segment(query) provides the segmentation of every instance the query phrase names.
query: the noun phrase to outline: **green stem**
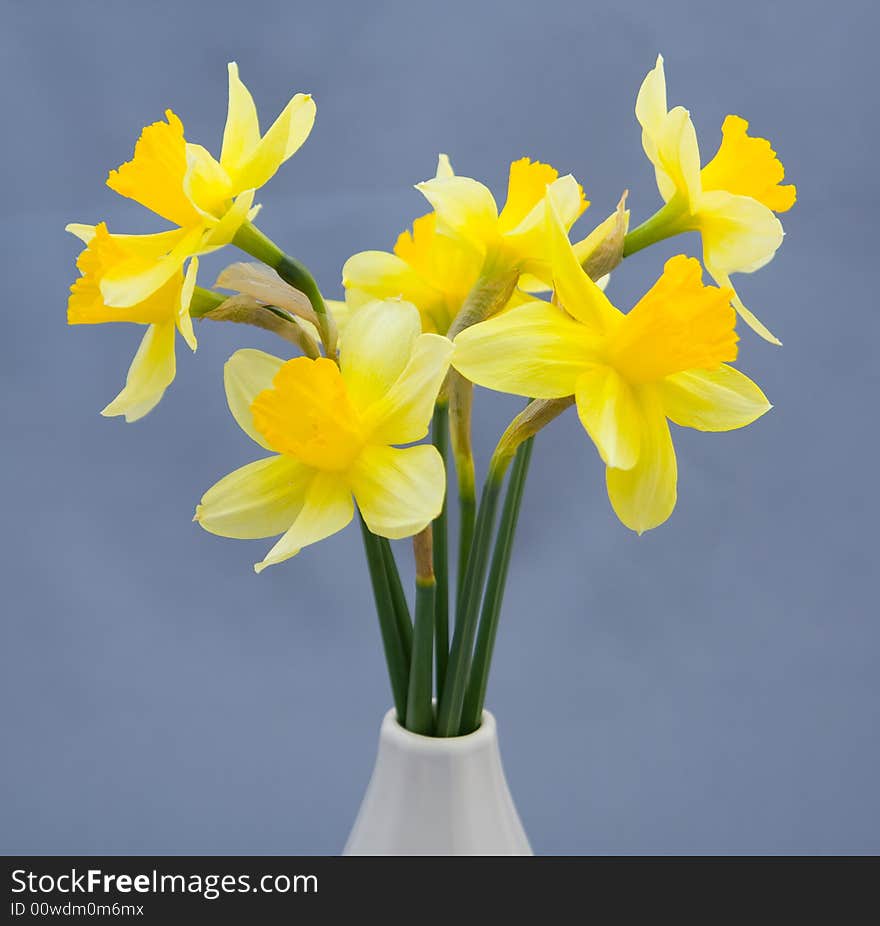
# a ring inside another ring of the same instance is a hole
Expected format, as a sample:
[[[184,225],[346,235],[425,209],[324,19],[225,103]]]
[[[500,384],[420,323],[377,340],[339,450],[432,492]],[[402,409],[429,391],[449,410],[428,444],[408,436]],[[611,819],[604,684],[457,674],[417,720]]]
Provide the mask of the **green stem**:
[[[448,550],[447,499],[445,495],[440,515],[433,523],[433,565],[436,583],[434,624],[436,663],[436,685],[438,702],[441,698],[446,675],[449,642],[448,638],[449,628]],[[435,408],[432,429],[432,439],[446,467],[448,452],[448,420],[446,403],[438,403]]]
[[[651,217],[625,236],[623,244],[623,256],[627,257],[653,244],[682,232],[688,230],[689,213],[686,205],[677,194]]]
[[[506,461],[499,466],[491,467],[484,486],[477,516],[474,538],[461,598],[461,607],[458,613],[449,660],[447,676],[437,722],[437,736],[447,737],[458,735],[474,640],[482,588],[485,575],[498,500],[506,466]]]
[[[461,609],[463,592],[468,565],[472,549],[476,522],[476,497],[473,479],[473,463],[471,459],[471,479],[459,480],[459,504],[460,520],[457,568],[456,605],[456,620]]]
[[[384,566],[394,609],[395,620],[399,637],[401,641],[405,662],[410,663],[412,651],[413,627],[408,605],[401,581],[395,558],[389,541],[383,537],[377,537],[378,544],[381,548]]]
[[[360,517],[363,539],[373,590],[383,644],[398,721],[403,725],[406,717],[406,702],[408,682],[408,664],[404,656],[403,646],[399,635],[390,588],[385,567],[382,550],[378,537],[370,532],[362,517]]]
[[[517,523],[534,442],[534,438],[530,438],[518,447],[509,480],[500,524],[495,545],[480,618],[469,683],[464,702],[460,733],[465,734],[476,730],[480,725],[493,652]]]
[[[435,583],[433,579],[418,578],[416,584],[415,623],[407,702],[406,728],[412,732],[424,735],[431,735],[433,724],[432,697],[432,658],[435,599]]]
[[[476,511],[476,479],[471,434],[472,405],[474,386],[454,370],[450,370],[448,377],[450,440],[455,463],[458,491],[460,516],[456,600],[456,615],[460,610],[462,603],[462,592],[474,535]]]
[[[306,295],[317,317],[319,332],[328,357],[335,357],[336,347],[336,335],[335,326],[328,312],[317,284],[309,270],[299,260],[280,249],[275,243],[249,222],[245,222],[239,229],[234,238],[232,243],[247,253],[273,268],[284,281]]]
[[[228,297],[202,287],[196,286],[194,289],[189,308],[189,313],[192,318],[199,318],[219,307]]]
[[[450,438],[457,472],[460,510],[460,523],[456,607],[456,623],[463,604],[464,583],[469,562],[475,529],[476,503],[476,481],[471,439],[471,417],[474,385],[452,369],[449,374],[446,385],[449,397]],[[447,332],[447,337],[451,340],[463,330],[490,317],[503,309],[513,293],[520,275],[520,266],[501,250],[493,250],[486,254],[479,276],[469,292]]]

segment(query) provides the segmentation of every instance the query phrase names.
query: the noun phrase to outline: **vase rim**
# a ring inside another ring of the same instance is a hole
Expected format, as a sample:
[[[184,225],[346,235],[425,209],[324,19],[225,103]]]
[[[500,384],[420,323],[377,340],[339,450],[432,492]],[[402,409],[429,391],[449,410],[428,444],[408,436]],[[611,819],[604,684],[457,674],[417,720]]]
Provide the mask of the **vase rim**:
[[[494,744],[497,740],[497,736],[495,719],[491,712],[483,709],[480,727],[468,734],[452,737],[427,736],[409,731],[398,722],[396,708],[391,708],[384,716],[381,728],[381,739],[409,748],[427,752],[467,752]]]

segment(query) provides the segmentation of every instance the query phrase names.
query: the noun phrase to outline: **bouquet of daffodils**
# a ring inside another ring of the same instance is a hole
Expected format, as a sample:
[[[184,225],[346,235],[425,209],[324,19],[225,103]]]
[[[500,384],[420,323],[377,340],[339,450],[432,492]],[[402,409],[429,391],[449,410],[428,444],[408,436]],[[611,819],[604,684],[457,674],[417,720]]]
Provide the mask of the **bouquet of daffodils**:
[[[743,303],[730,275],[755,271],[771,261],[784,236],[777,214],[792,207],[796,193],[768,141],[748,134],[748,122],[733,114],[724,119],[718,151],[704,166],[688,109],[668,106],[663,61],[659,58],[638,92],[635,112],[664,205],[631,231],[625,192],[614,211],[585,235],[571,232],[589,204],[577,179],[527,157],[512,162],[503,208],[483,183],[455,173],[448,157],[440,155],[435,177],[417,185],[432,208],[399,237],[392,251],[369,251],[352,255],[341,268],[345,301],[326,300],[309,270],[257,229],[255,194],[310,136],[317,108],[311,96],[297,93],[264,134],[255,105],[233,62],[229,67],[229,102],[219,159],[187,137],[175,112],[143,129],[131,160],[109,173],[107,186],[159,215],[173,227],[147,235],[112,234],[105,224],[67,226],[83,243],[68,304],[68,323],[132,322],[146,328],[122,390],[101,414],[137,421],[157,405],[175,377],[177,334],[195,352],[194,318],[254,325],[283,339],[283,357],[251,349],[238,350],[224,366],[228,406],[239,427],[258,445],[257,458],[207,489],[194,518],[209,533],[240,539],[278,538],[254,569],[280,563],[359,520],[398,722],[418,734],[448,738],[471,733],[480,723],[513,542],[535,435],[572,405],[606,467],[607,497],[624,526],[640,533],[666,522],[676,504],[677,472],[669,422],[704,431],[725,431],[746,426],[771,408],[760,387],[731,364],[738,356],[737,316],[762,339],[781,343]],[[699,232],[708,285],[698,258],[675,255],[634,306],[618,307],[603,292],[609,276],[625,259],[662,239],[690,231]],[[528,400],[497,443],[479,493],[471,446],[471,414],[474,384]],[[254,260],[231,263],[210,290],[197,285],[199,257],[230,244]],[[450,587],[447,468],[453,470],[460,511],[455,587]],[[411,609],[389,541],[412,537],[416,586]]]

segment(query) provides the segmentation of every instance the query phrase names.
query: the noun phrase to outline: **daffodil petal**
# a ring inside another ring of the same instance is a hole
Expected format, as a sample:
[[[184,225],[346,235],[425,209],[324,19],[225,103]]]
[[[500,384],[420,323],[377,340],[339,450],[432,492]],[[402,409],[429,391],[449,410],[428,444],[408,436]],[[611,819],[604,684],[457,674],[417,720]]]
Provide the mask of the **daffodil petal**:
[[[553,287],[545,281],[530,273],[525,273],[520,275],[517,285],[517,289],[523,293],[530,294],[541,294],[549,292]]]
[[[297,518],[302,508],[315,471],[288,457],[276,455],[255,461],[237,469],[220,480],[205,493],[197,507],[194,519],[206,530],[217,535],[238,539],[256,539],[275,536],[288,530]]]
[[[700,157],[696,132],[688,110],[679,106],[673,108],[668,115],[664,135],[659,144],[659,164],[657,168],[658,189],[661,183],[661,173],[670,177],[676,189],[684,194],[692,210],[700,194],[701,187],[700,172]],[[671,195],[663,198],[670,199]]]
[[[537,223],[534,217],[536,207],[542,205],[548,187],[558,179],[558,171],[550,165],[539,161],[533,161],[527,156],[511,162],[505,204],[499,215],[499,229],[504,236],[514,233],[518,228],[521,232]],[[543,212],[539,210],[539,223],[543,218]]]
[[[730,289],[732,293],[731,303],[738,314],[754,332],[768,342],[778,346],[782,345],[781,340],[774,334],[744,304],[731,283],[728,275],[722,272],[714,270],[707,262],[707,269],[720,287]]]
[[[640,534],[661,524],[670,516],[675,506],[677,494],[677,463],[669,428],[658,398],[649,386],[639,390],[642,419],[639,457],[635,466],[626,470],[608,467],[606,471],[606,482],[609,498],[617,516],[624,525]]]
[[[124,415],[126,421],[130,423],[143,417],[158,404],[167,388],[174,379],[176,369],[175,350],[175,324],[172,320],[166,323],[150,325],[143,338],[128,372],[125,388],[100,412],[104,416]]]
[[[168,253],[151,261],[144,258],[131,267],[126,261],[119,266],[108,269],[101,279],[100,288],[105,304],[112,307],[125,307],[141,303],[168,281],[182,266],[186,259],[196,252],[201,235],[201,229],[182,230]]]
[[[548,187],[547,196],[553,200],[554,207],[564,228],[569,229],[589,205],[584,198],[582,188],[573,175],[568,174],[559,178]],[[544,216],[538,213],[535,218],[537,224],[543,223]]]
[[[351,490],[338,473],[316,472],[306,490],[303,504],[293,524],[272,548],[263,560],[254,567],[257,574],[268,566],[279,563],[295,555],[304,547],[322,540],[343,529],[352,519],[354,512]]]
[[[569,314],[598,333],[606,333],[618,324],[623,314],[609,301],[602,290],[584,271],[577,259],[560,216],[553,196],[548,196],[546,206],[546,219],[553,279],[558,300]]]
[[[189,310],[196,283],[199,263],[197,258],[193,257],[190,262],[186,271],[179,299],[176,323],[177,327],[188,346],[194,351],[197,349],[197,340],[194,332],[192,320]]]
[[[219,216],[223,215],[232,196],[232,184],[229,175],[208,150],[201,145],[188,143],[186,150],[187,169],[183,182],[184,191],[192,204],[198,211],[207,225],[213,225]]]
[[[484,248],[498,236],[497,228],[498,212],[497,205],[490,191],[486,186],[471,178],[454,176],[426,181],[415,186],[432,205],[437,215],[438,226],[446,232],[463,239],[480,248]]]
[[[766,265],[774,256],[784,237],[782,226],[778,219],[768,207],[750,197],[714,190],[702,194],[697,219],[702,238],[704,262],[707,269],[720,286],[731,286],[729,276],[735,272],[752,272]],[[732,303],[740,316],[757,334],[769,342],[780,346],[781,341],[746,307],[734,290]]]
[[[727,431],[748,425],[767,412],[772,406],[756,383],[734,367],[724,364],[714,370],[693,370],[668,376],[658,386],[665,415],[678,425],[704,431]]]
[[[96,232],[96,226],[80,223],[68,223],[65,227],[65,231],[77,237],[83,244],[88,245],[95,236]]]
[[[345,301],[328,299],[325,298],[325,305],[332,316],[336,328],[338,341],[341,345],[342,338],[345,330],[354,310],[354,306]],[[313,339],[317,340],[319,337],[317,330],[312,325],[305,329]],[[307,323],[303,323],[304,328]]]
[[[276,172],[281,165],[293,155],[309,136],[315,120],[316,106],[310,95],[299,93],[294,96],[253,150],[243,155],[242,160],[232,174],[234,192],[261,188]]]
[[[645,133],[653,137],[659,135],[662,130],[668,112],[667,93],[663,56],[658,54],[655,66],[646,76],[637,95],[635,110],[636,117]]]
[[[431,444],[405,448],[372,445],[365,449],[350,476],[352,490],[364,520],[373,533],[392,539],[397,539],[417,534],[440,514],[445,493],[446,477],[442,457]]]
[[[96,229],[87,246],[77,258],[77,266],[82,275],[72,285],[68,305],[68,323],[73,324],[93,324],[117,321],[126,321],[146,325],[166,322],[179,312],[183,274],[175,274],[142,301],[133,305],[118,307],[106,305],[100,289],[101,280],[110,272],[123,276],[138,273],[154,259],[142,254],[140,250],[145,250],[156,246],[156,242],[125,236],[110,235],[102,222]]]
[[[173,252],[150,266],[140,270],[135,274],[118,275],[114,269],[109,270],[100,281],[100,290],[105,304],[111,307],[125,307],[141,303],[165,284],[173,275],[179,271],[189,254],[182,250],[178,253]]]
[[[545,302],[533,301],[512,309],[462,331],[455,339],[452,365],[470,381],[490,389],[535,398],[557,398],[574,395],[578,378],[595,360],[596,340],[586,328],[557,307]]]
[[[358,252],[350,257],[342,267],[342,283],[345,288],[355,288],[367,292],[378,289],[383,293],[378,298],[401,296],[416,275],[410,266],[398,256],[389,252],[377,250]]]
[[[412,304],[393,300],[373,302],[357,310],[349,320],[340,354],[340,364],[349,397],[356,408],[365,411],[384,396],[398,379],[410,360],[414,345],[421,332],[421,324],[418,312]]]
[[[740,316],[753,331],[765,340],[777,346],[782,346],[782,341],[765,326],[757,317],[754,313],[745,306],[738,294],[734,291],[732,302],[737,312]]]
[[[241,226],[246,221],[250,221],[254,213],[251,207],[255,196],[254,190],[246,190],[237,196],[232,205],[224,214],[220,221],[205,236],[198,252],[204,254],[230,243]]]
[[[520,267],[527,273],[536,274],[541,278],[548,277],[550,256],[546,220],[546,202],[552,199],[561,224],[567,231],[585,206],[580,186],[572,175],[566,175],[548,186],[543,197],[514,229],[504,234],[504,240],[507,247],[519,255]]]
[[[702,237],[704,261],[713,276],[718,272],[727,274],[752,272],[766,265],[772,258],[782,242],[784,234],[780,221],[768,207],[749,197],[716,190],[704,193],[700,198],[697,220]]]
[[[240,78],[237,63],[231,61],[228,65],[229,92],[227,118],[224,130],[220,160],[220,164],[228,171],[237,169],[246,156],[256,148],[260,140],[259,120],[253,97]]]
[[[667,203],[677,192],[683,194],[692,207],[700,191],[700,159],[696,133],[688,111],[680,106],[668,111],[665,73],[662,56],[658,56],[655,67],[647,75],[640,89],[636,104],[636,116],[642,128],[642,142],[645,153],[654,166],[658,188]]]
[[[228,406],[235,420],[246,434],[258,444],[266,449],[271,449],[263,436],[255,427],[251,406],[257,395],[267,389],[271,388],[274,378],[283,364],[283,360],[265,352],[253,349],[242,349],[237,351],[229,358],[224,366],[224,384]]]
[[[346,289],[355,289],[368,294],[377,299],[400,298],[412,303],[418,308],[437,300],[439,295],[433,288],[426,284],[411,266],[395,254],[376,250],[357,253],[347,260],[342,269],[343,285]]]
[[[576,387],[577,411],[582,424],[594,443],[605,464],[622,470],[632,469],[639,459],[642,424],[642,414],[634,388],[611,367],[601,364],[595,364],[579,375]]]
[[[389,276],[394,266],[386,264],[385,288],[373,288],[376,296],[385,296],[398,294],[415,305],[421,312],[424,331],[445,334],[480,274],[485,252],[464,242],[459,237],[451,237],[438,230],[436,214],[431,212],[414,220],[411,231],[407,230],[399,235],[393,248],[394,255],[404,262],[409,270],[406,276],[401,273],[396,281]],[[356,283],[358,287],[370,285],[369,273],[363,268]]]
[[[415,341],[409,361],[397,380],[385,395],[364,413],[365,426],[369,429],[373,442],[389,444],[405,444],[420,440],[427,434],[438,392],[445,378],[453,350],[453,344],[445,337],[434,334],[422,334]]]
[[[442,153],[438,155],[438,162],[435,177],[437,179],[447,179],[455,176],[453,168],[449,157],[446,154]]]
[[[655,66],[646,76],[637,95],[635,110],[636,117],[642,128],[642,143],[644,152],[655,168],[657,184],[663,198],[666,202],[675,194],[677,186],[673,178],[662,165],[660,146],[665,134],[668,118],[668,108],[665,72],[662,55],[658,55]]]
[[[290,101],[287,108],[290,112],[290,119],[286,127],[286,142],[284,152],[284,161],[290,158],[302,145],[307,139],[311,132],[316,116],[316,103],[310,94],[297,93]],[[274,126],[267,133],[267,137],[272,131]]]
[[[123,246],[127,252],[145,261],[151,262],[161,258],[183,241],[189,241],[193,236],[188,230],[177,228],[157,233],[133,235],[112,233],[109,237],[116,243]]]

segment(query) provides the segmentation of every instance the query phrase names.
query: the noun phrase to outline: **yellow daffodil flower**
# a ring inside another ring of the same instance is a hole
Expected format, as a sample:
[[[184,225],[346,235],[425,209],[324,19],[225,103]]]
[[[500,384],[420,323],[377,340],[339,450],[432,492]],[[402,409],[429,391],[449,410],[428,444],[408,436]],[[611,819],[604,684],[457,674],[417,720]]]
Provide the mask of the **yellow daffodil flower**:
[[[106,275],[120,267],[135,268],[151,265],[164,245],[159,235],[132,236],[110,235],[104,223],[94,227],[76,225],[75,230],[87,246],[79,255],[77,265],[82,275],[72,284],[68,307],[68,324],[96,324],[110,322],[130,322],[147,326],[147,330],[129,370],[125,387],[101,413],[106,416],[123,415],[129,423],[147,414],[159,401],[175,376],[175,330],[179,331],[191,349],[196,350],[196,340],[189,311],[198,267],[197,257],[190,261],[185,274],[181,268],[158,288],[138,303],[122,307],[107,306],[100,286]]]
[[[250,437],[273,454],[234,471],[206,492],[194,517],[208,532],[244,540],[283,534],[255,570],[284,561],[304,547],[338,532],[352,520],[355,501],[370,531],[393,540],[418,533],[440,514],[445,490],[443,459],[432,445],[395,447],[421,440],[427,434],[435,400],[447,370],[453,345],[443,336],[422,333],[418,311],[410,304],[398,301],[375,302],[360,309],[348,324],[338,366],[331,359],[299,357],[286,362],[256,350],[239,350],[225,366],[227,401],[237,422]]]
[[[549,266],[545,236],[544,205],[548,190],[552,191],[564,224],[567,230],[589,205],[580,186],[570,174],[560,178],[557,171],[549,165],[523,158],[511,163],[506,202],[500,213],[491,191],[481,183],[470,178],[451,175],[438,176],[417,186],[435,210],[436,233],[459,240],[477,252],[483,265],[490,261],[496,266],[516,269],[520,273],[548,279]]]
[[[366,251],[353,255],[343,266],[343,284],[346,290],[346,301],[352,310],[374,299],[401,298],[415,305],[421,313],[423,331],[445,334],[479,275],[484,255],[480,250],[465,242],[438,232],[436,215],[432,212],[416,219],[411,232],[405,230],[398,238],[392,253],[381,251]],[[447,155],[441,154],[438,160],[436,179],[453,178],[454,174]]]
[[[165,120],[146,127],[137,142],[133,159],[110,173],[106,184],[179,227],[152,235],[109,235],[105,225],[94,226],[71,224],[66,227],[87,245],[77,262],[82,275],[72,286],[67,318],[71,324],[128,321],[151,325],[129,371],[126,388],[101,414],[125,416],[127,421],[137,420],[156,405],[175,375],[174,330],[176,326],[192,349],[197,348],[188,309],[198,266],[196,255],[206,254],[230,242],[244,222],[255,215],[254,194],[300,146],[309,135],[315,116],[315,104],[308,95],[296,94],[265,134],[261,135],[254,101],[239,77],[236,63],[229,63],[229,106],[219,162],[203,147],[186,141],[180,119],[168,109]]]
[[[558,306],[537,300],[467,329],[456,337],[452,365],[472,382],[500,391],[544,399],[575,397],[579,418],[607,467],[607,489],[614,510],[626,526],[640,533],[666,521],[675,506],[677,487],[676,459],[667,421],[704,431],[724,431],[749,425],[771,407],[758,386],[727,363],[737,357],[736,315],[730,304],[730,290],[703,285],[699,261],[680,255],[668,261],[661,277],[628,314],[621,313],[580,267],[552,203],[548,203],[548,231],[551,239],[553,278]]]
[[[217,161],[203,146],[186,141],[181,120],[169,109],[164,120],[145,127],[136,145],[133,159],[108,174],[107,185],[119,194],[131,198],[181,229],[166,254],[149,269],[136,274],[117,273],[104,279],[101,288],[108,305],[132,305],[162,285],[190,255],[208,252],[229,243],[243,223],[254,215],[253,196],[301,146],[310,133],[315,117],[315,104],[309,95],[296,94],[265,134],[261,135],[256,108],[251,95],[239,77],[237,65],[229,63],[229,101],[220,157]]]
[[[663,57],[658,55],[657,64],[646,76],[637,98],[636,115],[641,126],[643,147],[655,170],[658,188],[667,205],[628,237],[627,254],[649,243],[683,231],[697,230],[701,233],[705,267],[721,287],[730,287],[730,274],[754,272],[769,262],[782,242],[784,229],[775,214],[789,210],[797,199],[795,185],[782,185],[784,169],[767,139],[748,136],[748,122],[736,115],[727,115],[722,127],[722,141],[717,154],[702,168],[696,133],[688,111],[680,106],[668,109]],[[749,326],[767,341],[781,343],[733,293],[733,304]]]

